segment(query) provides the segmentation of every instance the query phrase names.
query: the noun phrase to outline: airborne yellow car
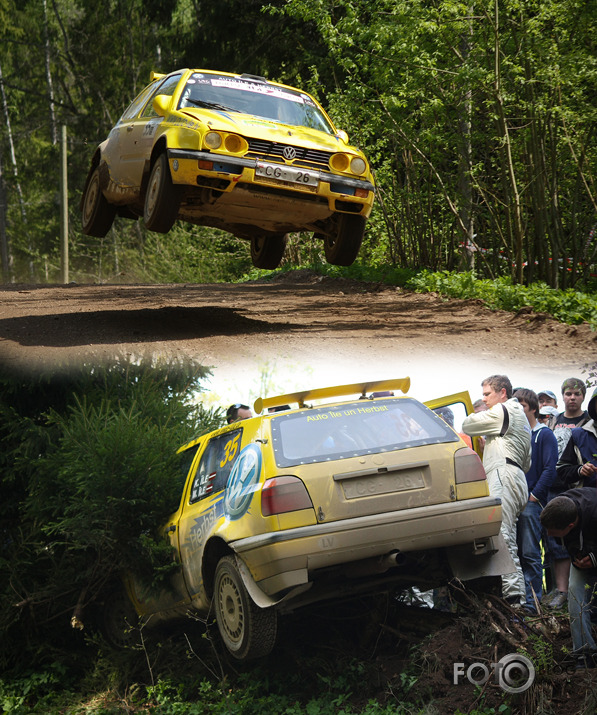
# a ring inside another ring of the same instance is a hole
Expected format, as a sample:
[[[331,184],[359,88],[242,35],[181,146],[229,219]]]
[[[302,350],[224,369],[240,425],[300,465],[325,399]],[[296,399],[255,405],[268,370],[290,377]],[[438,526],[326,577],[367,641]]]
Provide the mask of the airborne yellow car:
[[[271,269],[280,265],[289,232],[310,232],[323,241],[327,262],[349,266],[358,254],[374,198],[374,183],[368,161],[360,150],[349,144],[346,132],[338,129],[315,99],[303,91],[256,76],[183,68],[167,75],[152,73],[151,82],[131,103],[92,158],[81,201],[83,233],[100,238],[106,235],[116,215],[136,219],[142,216],[147,229],[166,234],[177,220],[222,229],[251,242],[251,258],[256,267]]]
[[[408,396],[394,396],[395,391],[407,392],[410,380],[401,379],[316,389],[256,401],[257,416],[225,426],[191,442],[179,450],[181,469],[186,478],[179,507],[161,528],[180,566],[169,587],[155,594],[129,578],[127,592],[136,611],[149,625],[193,612],[205,617],[214,616],[225,647],[238,660],[266,655],[275,645],[278,615],[318,601],[416,586],[425,590],[457,577],[464,581],[510,572],[514,567],[500,535],[501,501],[489,495],[485,472],[478,456],[445,421],[427,406]],[[445,405],[473,411],[467,392],[430,403],[433,408]]]

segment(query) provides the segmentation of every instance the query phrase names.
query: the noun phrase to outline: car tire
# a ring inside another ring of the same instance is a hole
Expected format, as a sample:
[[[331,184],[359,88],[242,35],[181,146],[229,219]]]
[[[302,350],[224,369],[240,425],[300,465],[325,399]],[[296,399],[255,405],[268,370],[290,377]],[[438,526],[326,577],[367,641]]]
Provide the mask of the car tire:
[[[253,265],[257,268],[266,269],[274,269],[278,267],[283,257],[288,237],[287,233],[278,235],[251,237],[251,257]]]
[[[347,214],[337,215],[336,231],[324,237],[324,248],[326,259],[330,264],[345,266],[349,266],[353,263],[357,256],[361,246],[366,224],[366,219],[362,216]]]
[[[116,214],[116,207],[109,203],[104,196],[101,188],[99,167],[95,167],[88,179],[85,189],[82,205],[82,228],[83,234],[101,238],[105,236],[111,227]]]
[[[227,555],[221,558],[216,568],[214,586],[215,615],[220,635],[227,650],[236,660],[246,660],[264,656],[271,652],[275,644],[277,629],[277,612],[272,608],[262,609],[255,604],[247,592],[237,568],[234,556]]]
[[[139,617],[123,586],[115,586],[101,607],[99,623],[101,633],[104,638],[111,646],[121,649],[137,646],[140,642]]]
[[[145,196],[144,211],[144,223],[147,229],[159,233],[168,233],[177,219],[180,202],[180,188],[172,183],[168,160],[166,153],[161,153],[156,159],[151,169],[150,175]]]

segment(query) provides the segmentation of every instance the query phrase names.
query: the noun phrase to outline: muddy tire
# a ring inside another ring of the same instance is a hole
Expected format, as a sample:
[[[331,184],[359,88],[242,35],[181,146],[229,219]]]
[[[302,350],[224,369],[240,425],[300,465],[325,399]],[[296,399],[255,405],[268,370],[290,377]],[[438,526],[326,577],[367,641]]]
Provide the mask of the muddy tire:
[[[287,234],[253,237],[251,240],[251,257],[253,265],[258,268],[271,270],[278,267],[283,257],[287,241]]]
[[[115,591],[106,599],[100,610],[100,631],[107,642],[114,647],[121,649],[138,645],[140,641],[139,618],[132,603],[128,597],[124,588],[116,587]]]
[[[168,233],[177,219],[180,202],[180,187],[173,184],[171,177],[167,155],[163,152],[156,159],[151,169],[150,175],[145,196],[144,213],[144,223],[147,229],[159,233]]]
[[[324,248],[326,259],[330,264],[344,266],[348,266],[352,264],[356,258],[361,246],[365,229],[366,221],[364,217],[350,214],[342,214],[337,216],[336,230],[324,237]]]
[[[97,166],[91,174],[85,188],[85,192],[82,203],[82,229],[84,234],[101,238],[105,236],[111,227],[116,214],[116,207],[112,205],[107,201],[102,192],[100,182],[99,168]]]
[[[247,660],[264,656],[271,652],[275,644],[277,629],[277,613],[273,608],[261,609],[251,599],[244,585],[237,568],[234,556],[224,556],[218,563],[215,574],[214,597],[216,620],[223,643],[232,656],[238,660]]]

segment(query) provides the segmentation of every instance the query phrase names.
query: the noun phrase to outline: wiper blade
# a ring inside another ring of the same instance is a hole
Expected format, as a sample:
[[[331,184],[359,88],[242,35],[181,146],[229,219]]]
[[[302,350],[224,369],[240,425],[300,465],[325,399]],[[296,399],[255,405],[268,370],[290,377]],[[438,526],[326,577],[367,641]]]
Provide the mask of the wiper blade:
[[[238,112],[239,110],[216,103],[206,101],[192,98],[187,98],[186,101],[200,107],[212,109],[217,109],[225,111],[229,111]]]

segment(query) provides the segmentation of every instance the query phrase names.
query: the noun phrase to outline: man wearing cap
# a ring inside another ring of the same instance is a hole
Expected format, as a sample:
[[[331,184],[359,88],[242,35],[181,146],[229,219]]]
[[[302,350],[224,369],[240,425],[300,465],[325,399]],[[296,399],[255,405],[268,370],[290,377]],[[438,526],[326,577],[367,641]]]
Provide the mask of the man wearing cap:
[[[557,418],[559,414],[558,409],[550,405],[544,405],[539,407],[538,421],[553,430],[553,427]]]
[[[542,419],[541,411],[544,410],[544,415],[542,416],[548,415],[547,420],[540,420],[551,429],[553,430],[559,410],[557,408],[557,399],[555,393],[549,390],[543,390],[537,394],[539,402],[540,413],[539,418]]]
[[[512,384],[506,375],[493,375],[482,382],[482,398],[488,410],[468,415],[463,422],[461,430],[470,436],[486,436],[483,458],[490,494],[502,498],[502,518],[501,531],[516,568],[515,572],[502,576],[502,596],[514,606],[522,606],[525,600],[525,582],[518,556],[517,541],[517,518],[528,502],[528,489],[525,474],[531,467],[531,431],[524,411],[517,399],[512,397]]]
[[[561,390],[565,409],[557,418],[553,428],[558,444],[558,458],[561,458],[571,435],[572,430],[583,425],[590,419],[588,413],[583,410],[582,406],[586,393],[586,385],[581,379],[572,377],[565,380],[562,385]],[[561,543],[547,534],[546,542],[546,562],[551,565],[555,589],[547,594],[541,605],[547,608],[559,609],[566,605],[571,562],[568,553]],[[562,478],[562,472],[557,472],[556,478],[550,488],[548,496],[549,500],[554,498],[570,487]]]

